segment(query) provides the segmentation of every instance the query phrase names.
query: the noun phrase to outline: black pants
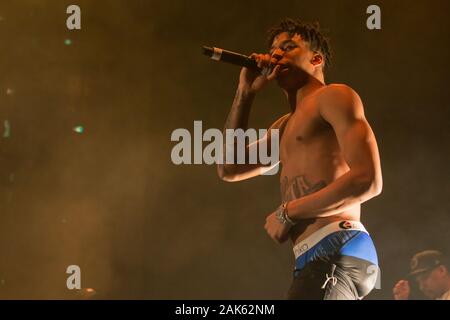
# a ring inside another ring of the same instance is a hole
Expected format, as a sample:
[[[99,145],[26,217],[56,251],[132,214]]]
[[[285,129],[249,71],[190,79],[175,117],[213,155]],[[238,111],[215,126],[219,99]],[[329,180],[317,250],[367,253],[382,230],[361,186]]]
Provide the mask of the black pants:
[[[302,269],[294,273],[294,278],[287,297],[290,300],[355,300],[360,299],[365,296],[374,288],[377,278],[379,270],[377,266],[363,259],[349,256],[340,256],[330,259],[326,259],[314,261],[309,263]]]

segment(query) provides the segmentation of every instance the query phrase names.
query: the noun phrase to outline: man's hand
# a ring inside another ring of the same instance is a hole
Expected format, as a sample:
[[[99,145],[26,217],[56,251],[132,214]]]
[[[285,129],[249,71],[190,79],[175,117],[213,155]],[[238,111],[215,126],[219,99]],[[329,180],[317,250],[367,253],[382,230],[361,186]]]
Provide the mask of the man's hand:
[[[394,286],[393,291],[394,299],[397,300],[409,300],[410,290],[409,282],[405,280],[401,280]]]
[[[275,212],[269,215],[266,219],[265,228],[269,236],[275,241],[280,244],[286,241],[289,237],[289,233],[291,226],[292,225],[286,224],[282,224],[277,218]]]
[[[268,54],[259,54],[253,53],[250,57],[256,61],[259,68],[267,68],[268,71],[273,67],[272,71],[268,74],[261,74],[260,72],[244,67],[241,70],[239,82],[239,87],[245,90],[250,92],[255,93],[261,90],[267,83],[275,78],[278,74],[280,70],[281,66],[276,64],[280,57],[278,56],[272,57]]]

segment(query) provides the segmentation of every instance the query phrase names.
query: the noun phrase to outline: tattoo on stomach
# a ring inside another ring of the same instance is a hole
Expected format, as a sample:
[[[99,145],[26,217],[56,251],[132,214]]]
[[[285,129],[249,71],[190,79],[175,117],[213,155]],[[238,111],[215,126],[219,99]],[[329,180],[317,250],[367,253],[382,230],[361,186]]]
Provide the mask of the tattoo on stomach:
[[[307,195],[318,191],[326,186],[326,182],[322,180],[314,184],[310,183],[306,178],[305,175],[300,175],[295,177],[289,181],[287,175],[282,179],[281,186],[281,197],[283,203],[289,201],[303,197]]]

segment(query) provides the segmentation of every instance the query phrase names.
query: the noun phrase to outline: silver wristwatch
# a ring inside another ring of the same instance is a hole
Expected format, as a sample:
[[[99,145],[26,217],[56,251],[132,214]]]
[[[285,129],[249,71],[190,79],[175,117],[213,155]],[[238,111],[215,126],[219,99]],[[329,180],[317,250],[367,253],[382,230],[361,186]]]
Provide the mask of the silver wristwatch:
[[[284,224],[288,224],[292,226],[296,224],[295,223],[292,219],[291,220],[287,214],[287,202],[285,202],[278,207],[275,213],[276,217],[280,223]]]

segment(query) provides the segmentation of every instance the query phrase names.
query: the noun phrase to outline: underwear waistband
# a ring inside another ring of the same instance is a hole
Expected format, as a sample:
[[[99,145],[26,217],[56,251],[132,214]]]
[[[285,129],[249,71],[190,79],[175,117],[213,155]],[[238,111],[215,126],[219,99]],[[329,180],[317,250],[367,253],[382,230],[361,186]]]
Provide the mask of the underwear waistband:
[[[356,230],[364,232],[368,234],[367,230],[365,228],[361,222],[357,221],[352,221],[345,220],[333,222],[327,225],[316,231],[305,239],[300,242],[293,247],[294,254],[296,259],[319,242],[321,240],[327,236],[335,232],[342,231],[352,230]]]

